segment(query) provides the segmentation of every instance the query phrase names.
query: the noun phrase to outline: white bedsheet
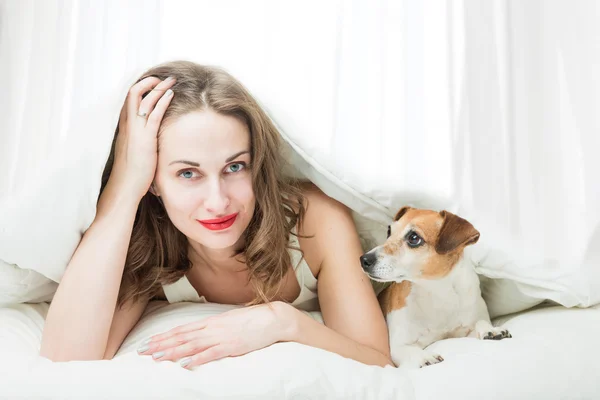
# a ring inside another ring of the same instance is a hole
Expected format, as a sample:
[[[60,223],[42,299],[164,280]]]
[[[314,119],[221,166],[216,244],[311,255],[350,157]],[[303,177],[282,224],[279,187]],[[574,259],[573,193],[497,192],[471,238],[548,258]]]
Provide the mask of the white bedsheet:
[[[105,399],[112,398],[135,399],[194,399],[217,398],[272,399],[401,399],[412,400],[435,399],[512,399],[545,399],[600,399],[600,308],[570,309],[554,307],[530,311],[511,318],[505,324],[513,334],[513,339],[496,342],[471,339],[452,339],[432,345],[446,360],[441,364],[411,371],[367,366],[331,353],[294,343],[281,343],[245,356],[221,360],[188,371],[171,362],[156,363],[148,357],[137,356],[135,349],[144,338],[175,326],[227,310],[229,306],[184,303],[168,305],[162,301],[150,305],[141,321],[126,340],[115,359],[108,361],[54,363],[37,356],[47,304],[23,304],[0,309],[0,399]]]

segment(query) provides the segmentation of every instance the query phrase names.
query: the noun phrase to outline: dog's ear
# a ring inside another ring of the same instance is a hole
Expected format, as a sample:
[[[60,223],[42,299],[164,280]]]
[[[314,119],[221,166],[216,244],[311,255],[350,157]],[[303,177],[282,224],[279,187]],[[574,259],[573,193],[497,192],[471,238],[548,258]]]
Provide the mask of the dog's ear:
[[[413,208],[408,206],[404,206],[398,211],[394,218],[394,222],[400,220],[401,217],[408,211]]]
[[[444,219],[442,227],[438,236],[435,248],[436,252],[440,254],[446,254],[456,249],[460,246],[465,246],[473,244],[479,240],[480,234],[473,226],[473,225],[464,219],[446,211],[441,211],[440,214]]]

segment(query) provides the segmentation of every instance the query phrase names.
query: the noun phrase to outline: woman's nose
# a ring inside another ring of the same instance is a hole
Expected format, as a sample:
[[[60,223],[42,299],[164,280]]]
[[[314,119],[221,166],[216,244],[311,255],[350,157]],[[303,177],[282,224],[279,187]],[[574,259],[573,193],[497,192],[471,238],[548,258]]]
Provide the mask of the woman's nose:
[[[214,179],[209,187],[204,206],[210,213],[217,214],[221,214],[226,211],[228,207],[230,202],[229,197],[226,191],[226,187],[223,184],[220,179]]]

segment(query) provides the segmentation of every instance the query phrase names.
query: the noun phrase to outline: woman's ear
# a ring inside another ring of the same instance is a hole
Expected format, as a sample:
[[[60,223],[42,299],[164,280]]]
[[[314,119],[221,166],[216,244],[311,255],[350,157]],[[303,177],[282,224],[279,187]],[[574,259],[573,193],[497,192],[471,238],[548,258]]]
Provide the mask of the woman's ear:
[[[157,197],[160,197],[160,194],[156,187],[155,183],[153,182],[150,187],[148,191]]]

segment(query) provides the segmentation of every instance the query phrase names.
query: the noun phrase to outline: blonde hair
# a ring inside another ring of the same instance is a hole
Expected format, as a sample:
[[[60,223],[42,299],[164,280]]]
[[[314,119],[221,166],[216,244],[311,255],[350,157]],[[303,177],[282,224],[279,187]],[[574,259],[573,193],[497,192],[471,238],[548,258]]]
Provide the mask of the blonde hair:
[[[250,132],[252,181],[256,202],[254,214],[245,232],[245,247],[234,255],[248,266],[250,282],[257,296],[247,305],[269,302],[274,299],[291,264],[288,249],[289,236],[296,225],[301,225],[305,211],[303,195],[297,183],[283,176],[284,162],[281,152],[281,136],[270,119],[242,84],[222,69],[200,65],[186,61],[175,61],[156,66],[145,72],[138,81],[152,75],[162,80],[168,77],[177,78],[173,88],[174,96],[163,118],[161,128],[173,120],[190,112],[210,109],[221,114],[235,117],[246,124]],[[129,300],[148,299],[155,295],[159,285],[173,283],[182,277],[192,266],[188,256],[188,240],[172,223],[159,199],[150,193],[146,193],[139,204],[128,249],[118,302],[121,306]],[[118,126],[117,126],[109,158],[104,170],[100,194],[104,189],[112,170]]]

